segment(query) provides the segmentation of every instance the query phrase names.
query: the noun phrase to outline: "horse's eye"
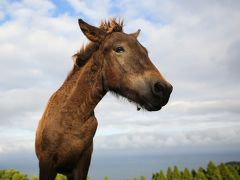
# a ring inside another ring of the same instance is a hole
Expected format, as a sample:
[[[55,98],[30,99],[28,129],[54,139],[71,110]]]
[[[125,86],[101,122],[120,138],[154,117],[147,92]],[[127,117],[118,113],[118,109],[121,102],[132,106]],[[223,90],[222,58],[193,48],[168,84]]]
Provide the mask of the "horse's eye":
[[[116,53],[120,53],[124,52],[124,48],[120,46],[116,48],[115,51]]]

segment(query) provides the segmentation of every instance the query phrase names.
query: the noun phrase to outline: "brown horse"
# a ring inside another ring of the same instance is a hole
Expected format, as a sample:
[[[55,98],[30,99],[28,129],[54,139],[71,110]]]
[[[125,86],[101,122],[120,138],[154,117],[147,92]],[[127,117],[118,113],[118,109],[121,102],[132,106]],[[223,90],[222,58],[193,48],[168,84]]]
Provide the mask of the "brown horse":
[[[82,180],[86,180],[87,175],[91,159],[91,155],[93,150],[93,138],[97,128],[97,120],[94,114],[94,109],[98,103],[109,90],[124,97],[149,111],[155,111],[160,110],[162,106],[166,105],[173,88],[163,77],[150,60],[146,48],[139,43],[137,39],[139,32],[128,34],[124,33],[122,29],[124,23],[118,22],[114,19],[107,22],[102,22],[99,28],[90,25],[79,19],[79,25],[83,33],[91,42],[78,53],[74,55],[74,65],[72,70],[63,84],[51,97],[38,126],[35,143],[36,153],[39,160],[40,174],[40,180],[53,180],[58,172],[67,175],[68,179]]]

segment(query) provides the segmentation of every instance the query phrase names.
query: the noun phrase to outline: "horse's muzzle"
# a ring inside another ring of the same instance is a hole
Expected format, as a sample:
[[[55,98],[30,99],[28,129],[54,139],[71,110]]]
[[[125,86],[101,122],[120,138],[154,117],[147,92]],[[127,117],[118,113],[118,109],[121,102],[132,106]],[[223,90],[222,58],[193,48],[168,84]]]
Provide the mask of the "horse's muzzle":
[[[168,103],[170,96],[170,95],[172,92],[173,88],[171,84],[167,82],[163,82],[157,81],[151,84],[151,90],[152,94],[150,99],[149,97],[148,100],[145,99],[144,107],[149,111],[157,111],[159,110]]]

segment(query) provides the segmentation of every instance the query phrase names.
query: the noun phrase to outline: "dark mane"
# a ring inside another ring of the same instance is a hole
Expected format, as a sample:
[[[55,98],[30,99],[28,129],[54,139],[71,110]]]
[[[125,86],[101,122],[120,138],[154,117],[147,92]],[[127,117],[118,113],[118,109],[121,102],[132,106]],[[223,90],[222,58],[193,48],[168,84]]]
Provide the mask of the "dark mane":
[[[94,52],[99,48],[99,44],[93,42],[89,42],[86,46],[83,45],[80,50],[81,51],[77,52],[74,56],[73,54],[74,64],[79,67],[80,67],[84,66],[88,59],[92,56],[93,52]]]

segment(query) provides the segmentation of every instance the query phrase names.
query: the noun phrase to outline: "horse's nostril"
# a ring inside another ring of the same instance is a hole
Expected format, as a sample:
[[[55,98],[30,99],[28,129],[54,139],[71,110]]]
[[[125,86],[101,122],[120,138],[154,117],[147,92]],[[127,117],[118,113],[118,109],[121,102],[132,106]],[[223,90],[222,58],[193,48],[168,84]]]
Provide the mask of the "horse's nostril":
[[[158,82],[154,84],[153,87],[153,93],[158,96],[163,96],[164,87],[162,86],[160,82]]]
[[[163,87],[162,86],[159,82],[155,84],[154,87],[155,92],[159,92],[163,91]]]

